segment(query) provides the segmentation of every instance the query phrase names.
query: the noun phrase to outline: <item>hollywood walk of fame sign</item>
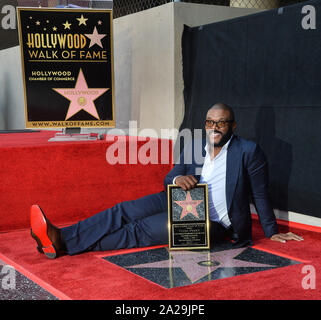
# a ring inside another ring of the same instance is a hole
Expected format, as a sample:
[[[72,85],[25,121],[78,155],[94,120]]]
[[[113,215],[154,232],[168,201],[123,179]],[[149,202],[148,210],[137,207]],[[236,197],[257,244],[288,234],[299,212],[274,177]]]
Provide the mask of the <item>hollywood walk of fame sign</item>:
[[[115,127],[114,105],[113,62],[112,10],[37,8],[18,8],[19,38],[21,50],[24,89],[25,97],[26,128]]]
[[[168,185],[168,212],[169,250],[196,249],[210,249],[209,228],[208,197],[208,193],[207,184],[197,184],[193,189],[186,191],[176,185]]]

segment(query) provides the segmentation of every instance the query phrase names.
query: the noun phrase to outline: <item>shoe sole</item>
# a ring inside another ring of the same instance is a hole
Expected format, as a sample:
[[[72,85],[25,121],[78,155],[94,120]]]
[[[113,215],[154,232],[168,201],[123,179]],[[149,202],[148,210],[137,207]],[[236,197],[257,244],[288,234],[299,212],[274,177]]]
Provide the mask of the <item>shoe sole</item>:
[[[39,238],[33,233],[32,229],[30,230],[31,232],[31,237],[36,241],[38,245],[37,248],[38,252],[43,254],[44,253],[42,249],[42,244]]]
[[[48,229],[47,225],[46,218],[40,207],[36,205],[32,205],[30,215],[31,227],[32,231],[39,242],[37,240],[38,246],[37,248],[39,252],[39,243],[40,242],[43,253],[50,259],[55,259],[57,256],[57,252],[55,247],[52,242],[49,238],[47,233]]]

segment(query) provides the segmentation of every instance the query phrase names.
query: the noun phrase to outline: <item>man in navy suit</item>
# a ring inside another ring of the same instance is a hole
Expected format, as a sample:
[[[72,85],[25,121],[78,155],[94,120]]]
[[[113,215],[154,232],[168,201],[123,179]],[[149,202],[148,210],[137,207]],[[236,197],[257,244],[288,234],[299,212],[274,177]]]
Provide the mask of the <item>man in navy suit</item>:
[[[194,141],[182,152],[180,160],[167,175],[164,181],[166,191],[168,184],[175,184],[186,190],[190,190],[199,182],[208,184],[211,239],[215,242],[222,241],[229,236],[236,247],[252,245],[251,228],[250,195],[257,210],[260,222],[266,236],[272,240],[283,242],[290,240],[300,241],[304,239],[290,232],[285,234],[278,233],[278,228],[268,194],[268,186],[267,165],[264,154],[257,144],[243,139],[234,134],[236,126],[233,109],[222,103],[216,103],[207,113],[205,123],[207,141]],[[59,229],[50,223],[38,205],[32,205],[31,210],[31,235],[37,242],[39,251],[46,254],[47,258],[54,258],[61,252],[72,255],[88,251],[101,251],[115,249],[152,246],[168,243],[168,227],[167,196],[165,191],[135,200],[123,202],[71,226]],[[195,156],[195,148],[202,143],[203,159],[199,164]],[[193,155],[187,162],[183,155]]]

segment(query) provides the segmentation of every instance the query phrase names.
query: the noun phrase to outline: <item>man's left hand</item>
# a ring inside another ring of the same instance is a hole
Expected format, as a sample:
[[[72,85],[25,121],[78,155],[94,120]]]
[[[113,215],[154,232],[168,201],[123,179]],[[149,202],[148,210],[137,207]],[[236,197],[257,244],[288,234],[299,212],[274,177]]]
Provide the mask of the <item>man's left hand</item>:
[[[282,233],[274,234],[270,239],[274,241],[278,241],[284,243],[289,240],[301,241],[304,240],[302,237],[295,234],[291,232],[287,232],[289,233]]]

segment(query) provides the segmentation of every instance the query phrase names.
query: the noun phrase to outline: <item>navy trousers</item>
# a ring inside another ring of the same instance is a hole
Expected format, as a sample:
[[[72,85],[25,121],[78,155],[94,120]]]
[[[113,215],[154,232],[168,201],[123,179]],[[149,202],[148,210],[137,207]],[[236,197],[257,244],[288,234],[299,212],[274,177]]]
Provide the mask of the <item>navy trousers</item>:
[[[168,223],[167,196],[165,192],[161,192],[140,198],[136,200],[122,202],[91,217],[70,226],[61,229],[61,233],[67,250],[67,254],[72,255],[87,251],[102,251],[127,248],[144,247],[156,245],[168,244]],[[210,234],[212,243],[223,241],[225,237],[230,235],[230,229],[225,229],[221,224],[211,221],[210,226]]]
[[[67,250],[67,254],[71,255],[87,251],[101,251],[126,248],[143,247],[155,245],[168,244],[168,224],[167,201],[167,196],[165,192],[161,192],[140,198],[136,200],[122,202],[91,217],[75,224],[61,229],[61,233]]]

